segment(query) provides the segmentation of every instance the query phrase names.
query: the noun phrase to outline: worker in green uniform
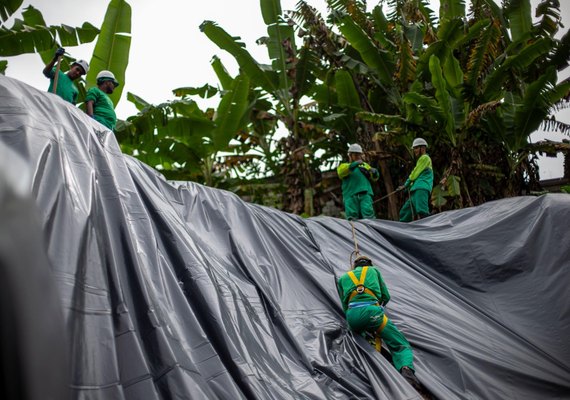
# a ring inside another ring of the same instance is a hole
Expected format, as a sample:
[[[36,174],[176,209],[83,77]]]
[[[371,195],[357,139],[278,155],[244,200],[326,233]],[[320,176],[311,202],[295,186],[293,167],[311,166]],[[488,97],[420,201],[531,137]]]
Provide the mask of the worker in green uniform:
[[[369,335],[375,338],[377,351],[381,351],[381,339],[385,342],[391,354],[394,366],[410,384],[419,391],[423,388],[415,376],[412,349],[406,338],[385,314],[384,306],[390,301],[390,294],[379,270],[372,263],[371,258],[364,256],[358,256],[353,264],[353,269],[340,277],[337,284],[338,291],[349,328],[365,337]]]
[[[111,130],[115,128],[117,119],[113,103],[108,95],[113,93],[114,90],[119,84],[112,72],[103,70],[96,76],[97,87],[91,88],[87,91],[85,101],[87,114]]]
[[[83,60],[77,60],[72,63],[70,70],[66,73],[58,70],[57,81],[56,94],[70,103],[75,105],[78,97],[78,90],[74,83],[75,80],[86,74],[89,70],[89,64]],[[58,48],[54,55],[53,59],[47,64],[43,70],[43,74],[51,81],[47,92],[53,92],[54,82],[56,74],[55,64],[65,52],[65,48]]]
[[[342,181],[342,192],[346,218],[349,220],[360,219],[375,219],[375,214],[373,204],[373,191],[370,181],[377,181],[379,178],[379,173],[377,169],[372,167],[363,160],[364,157],[362,147],[358,144],[351,144],[348,151],[349,162],[340,164],[337,169],[338,176]]]
[[[396,190],[407,190],[408,198],[402,207],[399,216],[401,222],[409,222],[429,216],[429,201],[433,185],[434,176],[433,172],[431,159],[427,153],[427,142],[422,138],[416,138],[413,142],[412,148],[414,153],[414,157],[417,159],[415,167],[404,184]]]

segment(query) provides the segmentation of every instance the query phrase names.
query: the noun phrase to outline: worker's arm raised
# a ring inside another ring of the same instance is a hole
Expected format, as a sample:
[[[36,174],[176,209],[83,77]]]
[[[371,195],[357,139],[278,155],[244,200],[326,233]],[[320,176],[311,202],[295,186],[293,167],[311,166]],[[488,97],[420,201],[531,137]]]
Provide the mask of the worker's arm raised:
[[[54,55],[53,59],[47,64],[43,70],[43,74],[48,78],[53,78],[54,76],[53,68],[55,64],[61,56],[65,53],[65,49],[60,47],[61,48],[58,48]]]

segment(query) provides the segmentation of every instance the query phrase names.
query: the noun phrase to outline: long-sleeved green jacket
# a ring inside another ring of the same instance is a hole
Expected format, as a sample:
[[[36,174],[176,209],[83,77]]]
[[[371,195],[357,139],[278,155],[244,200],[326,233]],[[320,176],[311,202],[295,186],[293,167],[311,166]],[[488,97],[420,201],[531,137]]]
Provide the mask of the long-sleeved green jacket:
[[[406,188],[410,188],[412,192],[419,189],[423,189],[427,190],[431,192],[433,186],[433,182],[434,178],[431,159],[428,154],[423,154],[417,161],[415,167],[409,176],[404,185]]]
[[[369,180],[363,171],[367,171],[372,181],[377,181],[379,178],[379,171],[364,162],[359,163],[357,160],[351,163],[343,163],[338,166],[337,171],[339,178],[342,179],[342,192],[344,197],[349,197],[359,193],[365,192],[371,195],[373,195],[372,187]]]
[[[364,287],[374,293],[375,297],[367,293],[356,294],[350,301],[350,294],[356,289],[356,285],[355,285],[347,272],[340,277],[337,283],[337,287],[343,309],[346,313],[349,302],[363,302],[376,300],[380,303],[386,305],[390,299],[390,294],[379,270],[373,266],[368,266],[367,273],[363,283]],[[364,267],[358,267],[351,271],[353,271],[356,278],[360,280],[362,272]]]

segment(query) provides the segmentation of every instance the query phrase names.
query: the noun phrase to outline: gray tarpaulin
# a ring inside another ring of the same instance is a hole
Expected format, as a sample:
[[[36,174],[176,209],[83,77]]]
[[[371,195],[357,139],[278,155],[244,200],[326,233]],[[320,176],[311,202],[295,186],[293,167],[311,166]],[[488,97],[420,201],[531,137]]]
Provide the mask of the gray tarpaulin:
[[[121,152],[113,134],[68,103],[16,81],[0,75],[0,180],[34,201],[46,249],[49,273],[27,276],[51,282],[60,304],[70,371],[68,385],[75,399],[408,399],[420,398],[388,361],[364,340],[348,332],[335,287],[335,279],[348,269],[349,257],[354,246],[350,224],[345,220],[323,217],[305,219],[270,208],[245,203],[232,193],[191,183],[169,183],[157,172]],[[381,220],[355,222],[359,248],[379,266],[393,296],[386,312],[414,346],[417,377],[440,399],[513,399],[570,398],[570,195],[508,198],[473,208],[439,214],[411,225]],[[31,283],[26,291],[13,295],[25,298],[40,287]],[[28,249],[14,246],[11,252],[24,252]]]

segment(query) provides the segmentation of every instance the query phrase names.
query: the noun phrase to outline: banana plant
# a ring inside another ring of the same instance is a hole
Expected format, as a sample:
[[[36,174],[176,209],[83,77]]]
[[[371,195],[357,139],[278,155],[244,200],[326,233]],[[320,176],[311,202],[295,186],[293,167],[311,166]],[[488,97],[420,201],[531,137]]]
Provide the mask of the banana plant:
[[[241,43],[212,21],[204,21],[200,28],[212,42],[235,58],[242,72],[250,79],[252,88],[260,90],[260,96],[269,100],[266,104],[272,107],[264,112],[264,116],[270,115],[274,123],[267,126],[272,130],[266,133],[267,137],[272,137],[280,125],[289,133],[278,144],[280,150],[283,154],[283,159],[278,176],[282,178],[287,189],[283,203],[286,210],[299,214],[304,213],[309,215],[319,210],[320,205],[314,202],[314,189],[319,173],[318,166],[313,163],[315,147],[312,143],[315,137],[322,137],[323,132],[315,123],[309,123],[310,117],[300,104],[300,99],[309,93],[316,78],[316,65],[310,51],[306,48],[298,48],[295,42],[293,21],[285,17],[279,0],[260,0],[260,7],[263,20],[267,27],[267,36],[258,40],[258,44],[265,44],[272,66],[263,66],[255,60]]]
[[[11,29],[3,25],[7,18],[19,10],[22,2],[12,2],[5,2],[0,8],[0,16],[2,20],[0,27],[0,57],[7,57],[39,52],[45,62],[49,61],[57,45],[72,46],[92,42],[100,32],[98,28],[87,22],[76,28],[65,25],[53,26],[47,26],[41,12],[33,6],[29,6],[22,11],[22,19],[16,18]],[[63,68],[67,68],[71,59],[65,58]],[[2,60],[4,72],[7,66],[7,60]]]
[[[560,26],[559,1],[543,0],[537,8],[538,23],[532,25],[530,2],[526,0],[511,1],[502,8],[487,0],[473,1],[473,12],[467,17],[464,0],[446,0],[441,2],[439,24],[432,26],[423,1],[387,1],[395,11],[386,18],[378,8],[371,14],[375,21],[374,27],[383,31],[367,31],[350,12],[339,19],[339,29],[359,53],[363,62],[374,71],[384,94],[398,89],[402,101],[396,96],[386,97],[386,112],[359,112],[356,117],[375,124],[382,131],[385,145],[410,142],[414,135],[425,137],[435,148],[433,158],[437,176],[446,180],[447,186],[434,189],[433,203],[439,207],[458,207],[518,193],[539,179],[533,154],[541,148],[529,144],[529,136],[540,127],[567,133],[568,127],[553,117],[554,111],[567,107],[570,90],[568,81],[558,82],[557,72],[568,66],[570,55],[568,33],[558,40],[554,37]],[[382,78],[378,53],[371,51],[376,47],[400,59],[394,73]],[[416,37],[421,31],[428,46],[416,46]],[[398,149],[389,150],[397,161]],[[399,138],[395,142],[385,138]],[[390,77],[396,84],[389,83]]]
[[[95,47],[90,63],[90,69],[86,77],[87,86],[91,87],[96,86],[96,76],[102,70],[109,70],[113,73],[120,84],[110,96],[110,97],[116,107],[126,83],[126,70],[128,65],[131,39],[131,6],[124,0],[111,0],[108,6]]]
[[[210,186],[222,187],[231,175],[231,170],[238,168],[240,163],[235,164],[235,159],[242,157],[241,161],[247,158],[251,161],[252,156],[235,154],[233,141],[247,126],[249,122],[248,117],[253,105],[250,99],[250,79],[242,74],[232,79],[217,59],[215,69],[222,77],[224,88],[220,101],[216,109],[202,110],[191,97],[196,95],[206,99],[217,94],[218,90],[208,84],[198,88],[186,87],[174,89],[173,93],[180,99],[154,106],[130,92],[127,97],[137,108],[140,112],[117,127],[116,134],[124,152],[132,155],[163,172],[168,179],[200,181]]]

